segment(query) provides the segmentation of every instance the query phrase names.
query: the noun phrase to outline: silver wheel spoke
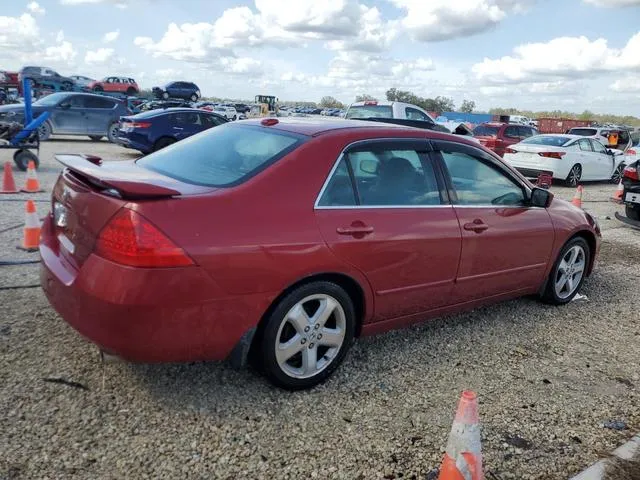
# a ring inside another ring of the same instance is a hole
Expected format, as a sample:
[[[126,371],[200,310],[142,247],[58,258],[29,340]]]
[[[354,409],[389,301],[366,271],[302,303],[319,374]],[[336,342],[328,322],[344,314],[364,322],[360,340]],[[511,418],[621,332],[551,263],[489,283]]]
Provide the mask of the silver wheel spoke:
[[[583,260],[582,262],[578,262],[574,267],[574,272],[576,273],[580,273],[584,271],[585,266],[585,262]]]
[[[567,282],[567,275],[563,274],[560,279],[556,282],[556,292],[559,293],[561,292]]]
[[[302,337],[298,334],[297,334],[285,343],[279,344],[276,352],[276,356],[279,363],[286,362],[302,350],[305,346],[301,344]]]
[[[560,264],[558,268],[560,272],[566,272],[568,266],[567,262],[563,259]]]
[[[566,280],[568,288],[568,292],[571,293],[574,289],[574,279],[573,275],[569,275],[568,277],[567,275],[567,280]]]
[[[321,328],[330,317],[337,305],[336,301],[330,298],[327,298],[321,301],[320,300],[320,305],[317,311],[314,315],[310,320],[310,323],[319,324]]]
[[[311,374],[315,372],[317,368],[317,348],[305,348],[302,353],[302,370],[305,375]]]
[[[301,335],[304,333],[305,327],[308,327],[310,323],[309,318],[301,304],[297,304],[289,313],[287,319],[292,325],[295,329],[297,333]]]
[[[344,339],[344,331],[340,329],[333,329],[323,328],[321,331],[322,337],[318,341],[319,344],[324,346],[333,347],[333,348],[341,346]]]
[[[568,260],[568,264],[571,265],[573,265],[578,257],[579,251],[578,249],[574,247],[570,252],[570,259]]]

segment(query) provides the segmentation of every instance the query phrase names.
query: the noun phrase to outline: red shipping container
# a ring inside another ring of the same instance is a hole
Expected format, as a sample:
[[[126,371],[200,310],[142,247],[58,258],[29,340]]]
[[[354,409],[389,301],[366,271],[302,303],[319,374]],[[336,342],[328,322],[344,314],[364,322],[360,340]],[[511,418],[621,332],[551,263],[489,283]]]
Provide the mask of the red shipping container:
[[[591,126],[592,120],[580,120],[564,118],[538,118],[538,128],[539,133],[547,134],[550,133],[566,133],[567,130],[577,127],[586,127]]]

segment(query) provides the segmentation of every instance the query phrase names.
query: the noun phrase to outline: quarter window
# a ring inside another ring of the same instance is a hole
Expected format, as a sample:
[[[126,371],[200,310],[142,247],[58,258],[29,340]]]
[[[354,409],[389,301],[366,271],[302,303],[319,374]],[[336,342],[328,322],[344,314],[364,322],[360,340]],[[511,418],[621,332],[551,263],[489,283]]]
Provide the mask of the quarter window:
[[[525,205],[525,197],[523,188],[512,180],[496,167],[478,158],[459,152],[452,152],[442,151],[441,153],[452,181],[460,205],[497,205],[520,206]]]
[[[579,147],[581,151],[592,152],[593,150],[591,146],[591,141],[590,143],[588,139],[580,139],[578,142]]]
[[[390,206],[403,207],[437,205],[441,204],[440,194],[433,167],[428,158],[414,150],[403,150],[373,148],[369,150],[359,150],[345,154],[338,165],[319,202],[319,206],[350,206],[358,204],[364,206]],[[357,192],[353,190],[355,184]]]

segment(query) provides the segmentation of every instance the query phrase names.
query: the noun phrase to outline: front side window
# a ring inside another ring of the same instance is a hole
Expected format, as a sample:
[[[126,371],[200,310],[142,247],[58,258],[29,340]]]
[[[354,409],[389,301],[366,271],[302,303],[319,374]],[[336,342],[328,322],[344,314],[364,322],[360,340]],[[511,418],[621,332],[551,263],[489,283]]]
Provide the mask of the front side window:
[[[525,196],[522,186],[516,183],[498,168],[478,158],[460,152],[450,151],[440,151],[445,163],[456,193],[459,205],[492,205],[521,206],[525,205]]]
[[[417,109],[411,107],[407,107],[405,111],[406,113],[406,117],[407,119],[424,121],[429,120],[427,116],[424,113]]]
[[[591,146],[591,143],[586,139],[582,139],[578,141],[578,145],[581,151],[588,152],[592,152],[593,150]]]
[[[519,134],[518,129],[520,127],[514,126],[510,126],[506,127],[504,132],[504,136],[510,138],[519,138]]]
[[[319,206],[346,206],[359,205],[372,207],[381,206],[409,207],[416,206],[441,205],[441,199],[433,167],[428,158],[412,149],[386,149],[376,147],[369,149],[359,149],[344,155],[329,182],[319,202]],[[354,192],[354,184],[358,190]]]
[[[593,147],[593,150],[598,153],[606,154],[607,152],[604,146],[597,140],[591,140],[591,143]]]

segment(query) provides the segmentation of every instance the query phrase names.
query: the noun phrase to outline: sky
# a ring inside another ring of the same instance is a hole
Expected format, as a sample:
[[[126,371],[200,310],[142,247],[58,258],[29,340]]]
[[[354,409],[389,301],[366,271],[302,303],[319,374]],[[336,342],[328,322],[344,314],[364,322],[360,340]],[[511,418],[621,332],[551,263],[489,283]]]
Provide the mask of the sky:
[[[585,111],[640,116],[640,0],[67,0],[0,0],[0,70],[18,70],[23,64],[48,66],[63,75],[83,75],[98,79],[108,75],[134,76],[143,89],[177,79],[197,82],[204,95],[232,99],[251,99],[258,94],[275,95],[282,100],[317,101],[328,94],[348,104],[364,92],[383,100],[386,89],[396,87],[424,97],[449,96],[459,105],[465,100],[474,100],[479,111],[495,107],[515,107],[519,109]]]

